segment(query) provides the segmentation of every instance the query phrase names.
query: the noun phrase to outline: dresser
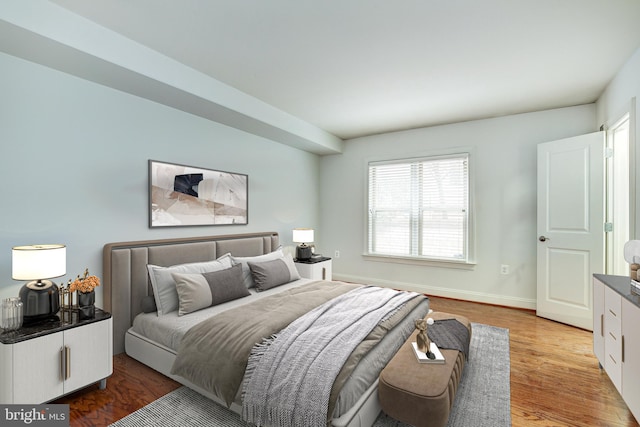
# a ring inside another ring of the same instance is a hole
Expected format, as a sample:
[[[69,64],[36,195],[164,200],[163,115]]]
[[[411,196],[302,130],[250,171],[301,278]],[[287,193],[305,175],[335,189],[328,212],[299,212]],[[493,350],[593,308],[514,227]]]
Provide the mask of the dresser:
[[[94,317],[88,319],[80,318],[78,311],[61,312],[52,319],[25,326],[15,331],[7,331],[0,333],[0,404],[38,404],[47,402],[92,384],[99,382],[102,389],[106,386],[106,378],[112,374],[112,319],[110,314],[96,308]]]
[[[593,279],[593,297],[594,319],[593,326],[593,349],[601,367],[607,374],[621,395],[636,419],[640,421],[640,296],[631,292],[630,278],[626,276],[617,276],[594,274]]]

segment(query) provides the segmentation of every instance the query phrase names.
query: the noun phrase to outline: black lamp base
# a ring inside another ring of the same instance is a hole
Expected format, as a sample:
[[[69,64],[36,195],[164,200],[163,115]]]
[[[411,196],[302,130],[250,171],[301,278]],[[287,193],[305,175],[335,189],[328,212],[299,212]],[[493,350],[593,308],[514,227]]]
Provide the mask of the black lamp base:
[[[60,306],[59,290],[56,284],[47,280],[30,282],[22,286],[19,292],[19,296],[23,303],[23,317],[25,323],[42,320],[54,316],[58,313]]]
[[[311,258],[312,256],[312,252],[311,247],[305,244],[301,244],[303,245],[298,245],[296,248],[296,259],[301,260],[307,260]]]

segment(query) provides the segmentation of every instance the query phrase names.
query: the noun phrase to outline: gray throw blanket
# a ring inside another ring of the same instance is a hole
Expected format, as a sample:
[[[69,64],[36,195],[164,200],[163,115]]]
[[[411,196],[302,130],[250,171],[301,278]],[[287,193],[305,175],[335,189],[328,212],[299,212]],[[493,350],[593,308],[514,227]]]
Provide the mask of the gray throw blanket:
[[[374,287],[365,287],[353,290],[326,303],[293,322],[274,337],[254,347],[247,368],[243,385],[243,419],[260,426],[297,427],[302,426],[323,426],[327,425],[329,396],[333,383],[347,358],[357,346],[377,325],[419,294]]]
[[[230,406],[241,387],[248,359],[254,346],[270,336],[280,331],[296,319],[332,299],[362,285],[319,281],[272,295],[213,316],[192,327],[183,338],[171,371],[172,374],[181,376],[222,399]]]
[[[436,320],[433,325],[429,326],[427,332],[429,339],[435,343],[439,348],[452,349],[462,352],[467,360],[469,359],[469,331],[466,326],[465,326],[456,319],[446,319],[442,320]]]

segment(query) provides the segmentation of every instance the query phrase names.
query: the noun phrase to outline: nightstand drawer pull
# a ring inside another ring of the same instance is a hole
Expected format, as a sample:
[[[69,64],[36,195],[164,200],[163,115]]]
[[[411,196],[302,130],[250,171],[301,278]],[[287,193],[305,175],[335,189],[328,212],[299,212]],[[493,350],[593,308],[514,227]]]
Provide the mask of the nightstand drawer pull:
[[[71,361],[70,348],[67,346],[65,346],[65,379],[69,379],[71,375]]]
[[[60,377],[63,381],[65,378],[65,348],[61,348],[60,351]]]
[[[64,347],[60,349],[60,374],[63,381],[69,379],[71,375],[71,362],[70,349],[68,346],[64,346]]]

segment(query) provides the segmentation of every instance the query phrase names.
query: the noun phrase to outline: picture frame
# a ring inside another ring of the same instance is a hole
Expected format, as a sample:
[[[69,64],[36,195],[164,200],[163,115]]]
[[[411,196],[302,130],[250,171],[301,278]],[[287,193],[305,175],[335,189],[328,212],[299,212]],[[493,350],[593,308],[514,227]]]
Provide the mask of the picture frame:
[[[149,228],[215,225],[248,225],[248,175],[166,162],[149,160],[148,164],[149,176]]]

